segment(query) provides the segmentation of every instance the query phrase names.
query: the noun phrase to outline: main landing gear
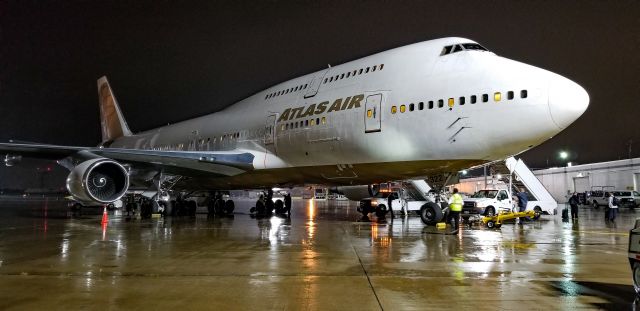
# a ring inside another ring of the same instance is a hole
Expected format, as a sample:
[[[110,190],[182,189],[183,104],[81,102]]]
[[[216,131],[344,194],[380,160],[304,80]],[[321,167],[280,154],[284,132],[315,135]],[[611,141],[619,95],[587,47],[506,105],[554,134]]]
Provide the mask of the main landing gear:
[[[255,207],[251,207],[250,211],[254,217],[265,217],[273,215],[274,211],[276,215],[283,215],[290,216],[291,212],[291,205],[290,194],[288,194],[284,197],[285,201],[278,199],[274,202],[273,197],[273,191],[269,189],[265,193],[260,195],[259,199],[256,202]]]
[[[374,213],[378,220],[381,222],[385,221],[386,216],[389,210],[385,204],[381,204],[373,205],[370,200],[361,200],[359,205],[357,209],[362,215],[361,221],[370,221],[368,216],[370,213]]]
[[[230,199],[228,193],[215,191],[217,192],[210,195],[210,199],[208,201],[207,208],[209,217],[220,216],[226,216],[233,215],[234,209],[235,209],[235,205],[234,201]]]
[[[446,210],[447,206],[446,203],[441,202],[440,204],[433,202],[428,202],[423,205],[420,210],[420,217],[422,222],[427,225],[434,225],[440,222],[445,218],[446,214]]]

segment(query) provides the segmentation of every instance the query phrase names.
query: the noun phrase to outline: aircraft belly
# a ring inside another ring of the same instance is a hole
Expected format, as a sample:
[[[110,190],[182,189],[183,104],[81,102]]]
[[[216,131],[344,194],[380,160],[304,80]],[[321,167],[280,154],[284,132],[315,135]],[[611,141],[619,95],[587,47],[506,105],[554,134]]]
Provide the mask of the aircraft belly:
[[[358,185],[384,182],[393,180],[412,179],[450,172],[455,172],[469,167],[483,164],[488,162],[480,159],[465,159],[461,160],[440,160],[393,162],[386,162],[359,164],[353,164],[352,171],[345,168],[340,169],[337,165],[305,166],[305,167],[257,170],[230,177],[218,177],[196,176],[185,179],[183,185],[176,187],[185,187],[185,189],[218,190],[251,189],[269,188],[276,186],[296,186],[308,184],[339,185]],[[357,174],[348,178],[338,178],[352,172]]]

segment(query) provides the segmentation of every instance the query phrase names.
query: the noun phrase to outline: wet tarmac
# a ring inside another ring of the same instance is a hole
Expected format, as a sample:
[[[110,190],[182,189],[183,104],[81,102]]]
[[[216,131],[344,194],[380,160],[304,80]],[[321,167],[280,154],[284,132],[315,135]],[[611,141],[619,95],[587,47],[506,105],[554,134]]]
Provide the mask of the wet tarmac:
[[[42,201],[0,200],[0,310],[68,310],[87,309],[110,310],[150,309],[215,310],[435,310],[446,309],[503,310],[632,309],[635,298],[626,254],[628,231],[640,213],[622,209],[614,226],[604,223],[602,209],[581,208],[578,222],[563,222],[559,216],[543,216],[543,220],[519,225],[507,223],[497,230],[476,226],[464,228],[459,236],[444,234],[432,227],[424,227],[418,217],[398,218],[385,222],[361,222],[353,204],[295,199],[292,218],[274,217],[255,219],[246,214],[253,201],[236,200],[236,216],[212,218],[200,213],[195,217],[154,218],[149,220],[127,219],[117,212],[111,214],[106,229],[100,225],[101,209],[79,218],[69,218],[64,202],[51,199]]]

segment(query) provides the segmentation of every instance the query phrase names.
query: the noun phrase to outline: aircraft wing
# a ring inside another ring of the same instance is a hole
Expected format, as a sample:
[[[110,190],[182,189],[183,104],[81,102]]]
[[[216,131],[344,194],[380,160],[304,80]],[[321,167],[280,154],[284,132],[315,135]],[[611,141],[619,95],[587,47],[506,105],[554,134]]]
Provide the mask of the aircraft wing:
[[[42,159],[59,160],[81,154],[105,157],[126,164],[161,167],[169,171],[191,176],[190,172],[211,173],[215,175],[232,176],[248,171],[253,170],[253,163],[254,155],[245,151],[208,152],[204,151],[166,151],[131,149],[84,147],[52,145],[46,144],[0,143],[0,153]]]

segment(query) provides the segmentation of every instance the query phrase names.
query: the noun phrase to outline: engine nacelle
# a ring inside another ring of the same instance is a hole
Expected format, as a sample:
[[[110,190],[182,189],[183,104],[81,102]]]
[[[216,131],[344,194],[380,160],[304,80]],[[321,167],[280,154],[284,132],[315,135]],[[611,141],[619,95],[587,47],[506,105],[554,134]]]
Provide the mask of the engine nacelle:
[[[67,188],[71,195],[80,201],[89,202],[96,202],[106,204],[113,202],[121,198],[126,192],[129,186],[129,175],[127,169],[117,162],[106,158],[98,158],[85,161],[74,167],[67,178],[66,183]]]
[[[346,186],[340,186],[335,189],[338,192],[346,196],[349,200],[358,201],[362,199],[370,197],[375,196],[379,193],[380,188],[378,184],[374,184],[372,185],[368,185]]]

